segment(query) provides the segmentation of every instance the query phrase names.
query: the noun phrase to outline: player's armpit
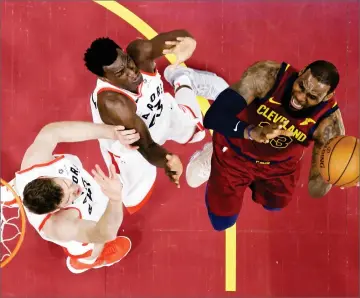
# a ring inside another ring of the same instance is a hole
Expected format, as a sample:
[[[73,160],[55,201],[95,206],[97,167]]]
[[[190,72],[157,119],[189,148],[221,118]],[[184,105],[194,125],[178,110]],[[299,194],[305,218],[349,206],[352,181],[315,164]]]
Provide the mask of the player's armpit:
[[[177,37],[193,37],[187,30],[181,29],[179,30],[175,30],[168,32],[161,33],[156,36],[150,40],[137,39],[131,42],[127,47],[126,51],[131,57],[139,68],[147,72],[154,72],[155,64],[154,60],[163,56],[163,49],[169,49],[172,47],[165,44],[166,41],[176,41]]]
[[[136,105],[129,99],[119,94],[110,93],[112,94],[108,94],[100,95],[98,100],[100,114],[104,123],[114,125],[122,125],[127,129],[134,129],[140,134],[140,139],[131,145],[139,147],[138,151],[142,154],[147,161],[156,167],[165,168],[167,162],[166,155],[170,153],[152,140],[148,127],[144,122],[136,113]]]
[[[312,154],[312,159],[309,177],[308,188],[309,193],[311,197],[316,198],[320,198],[327,194],[331,190],[332,185],[325,182],[321,176],[319,171],[317,167],[317,160],[320,153],[321,147],[327,143],[328,141],[336,136],[343,135],[345,134],[345,130],[340,111],[338,110],[332,114],[321,122],[318,127],[315,131],[313,137],[315,142]]]

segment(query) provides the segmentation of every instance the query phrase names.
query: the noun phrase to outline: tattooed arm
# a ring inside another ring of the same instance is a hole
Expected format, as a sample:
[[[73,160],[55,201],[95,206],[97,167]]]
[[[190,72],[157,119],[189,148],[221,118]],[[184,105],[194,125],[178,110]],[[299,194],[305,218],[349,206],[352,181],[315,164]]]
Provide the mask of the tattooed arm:
[[[240,80],[220,93],[215,100],[206,113],[203,122],[205,128],[215,130],[213,131],[218,132],[227,137],[246,138],[245,129],[250,125],[240,120],[236,116],[249,105],[254,99],[263,97],[270,91],[274,84],[280,68],[280,64],[272,61],[260,61],[250,66],[243,74]]]
[[[317,128],[314,133],[314,139],[315,141],[312,156],[312,162],[309,177],[308,188],[310,196],[314,198],[320,198],[328,193],[332,186],[324,181],[319,172],[317,166],[316,161],[320,152],[321,147],[325,144],[331,139],[337,136],[345,134],[345,130],[340,110],[337,110],[332,114],[321,122]]]
[[[250,66],[243,74],[240,80],[229,87],[235,91],[243,97],[246,101],[248,105],[256,98],[262,98],[270,91],[273,86],[275,82],[276,78],[281,66],[279,63],[272,61],[260,61]]]

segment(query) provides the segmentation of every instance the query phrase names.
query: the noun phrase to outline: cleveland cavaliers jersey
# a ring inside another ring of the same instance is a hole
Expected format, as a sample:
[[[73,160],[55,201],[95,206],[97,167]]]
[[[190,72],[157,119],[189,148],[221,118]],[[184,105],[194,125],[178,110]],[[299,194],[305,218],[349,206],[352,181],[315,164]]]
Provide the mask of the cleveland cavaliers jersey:
[[[81,219],[95,221],[97,223],[107,208],[108,199],[102,192],[100,187],[89,173],[83,169],[81,162],[75,155],[61,155],[55,157],[55,159],[45,164],[35,165],[28,169],[17,172],[15,179],[15,190],[22,199],[25,186],[30,182],[40,177],[66,178],[79,185],[82,189],[81,195],[70,205],[65,208],[57,210],[49,214],[40,215],[32,213],[25,207],[25,211],[29,222],[37,231],[43,239],[57,244],[65,248],[70,255],[80,255],[92,249],[94,244],[85,244],[74,241],[67,242],[57,241],[46,237],[42,229],[46,221],[54,214],[62,210],[73,209],[77,210]]]
[[[160,74],[156,71],[154,74],[141,71],[143,78],[143,82],[139,85],[137,93],[116,87],[113,85],[100,79],[97,80],[97,85],[91,96],[90,103],[94,123],[103,123],[98,108],[98,94],[105,91],[112,91],[124,95],[136,104],[136,113],[146,124],[149,129],[152,139],[157,143],[161,145],[167,140],[170,123],[170,112],[171,106],[169,102],[164,100],[164,89]],[[100,146],[116,155],[119,155],[130,150],[126,148],[118,141],[99,139]]]
[[[298,71],[286,63],[282,63],[275,84],[269,93],[263,98],[257,98],[245,109],[237,115],[238,119],[254,125],[263,126],[284,121],[283,128],[294,133],[292,137],[280,136],[270,140],[267,144],[245,139],[233,138],[225,138],[227,142],[238,154],[243,155],[249,159],[259,163],[279,162],[289,160],[300,160],[304,154],[304,149],[310,145],[314,131],[318,126],[321,120],[328,116],[338,109],[336,101],[332,98],[328,101],[322,102],[313,108],[306,116],[302,117],[297,116],[296,113],[292,113],[284,106],[289,104],[289,99],[291,96],[293,85],[298,76]],[[224,138],[216,133],[216,138]]]

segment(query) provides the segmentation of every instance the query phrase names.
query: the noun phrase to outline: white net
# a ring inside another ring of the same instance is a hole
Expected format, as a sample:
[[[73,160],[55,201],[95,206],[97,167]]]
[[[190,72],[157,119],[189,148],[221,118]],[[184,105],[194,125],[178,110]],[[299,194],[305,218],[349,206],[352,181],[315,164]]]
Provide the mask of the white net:
[[[24,221],[25,220],[23,210],[21,205],[19,205],[19,199],[16,199],[16,194],[13,187],[13,181],[7,183],[2,180],[1,183],[1,228],[0,234],[1,246],[1,267],[3,267],[10,262],[17,252],[22,242],[25,230]]]

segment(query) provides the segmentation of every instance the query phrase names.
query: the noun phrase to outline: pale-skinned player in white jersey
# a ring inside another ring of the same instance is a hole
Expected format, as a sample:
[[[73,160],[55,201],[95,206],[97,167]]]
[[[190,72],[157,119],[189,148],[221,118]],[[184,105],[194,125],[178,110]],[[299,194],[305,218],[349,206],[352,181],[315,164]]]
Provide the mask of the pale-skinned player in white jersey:
[[[72,273],[80,273],[92,268],[99,268],[117,263],[130,251],[131,243],[127,237],[116,236],[123,219],[123,208],[122,185],[116,172],[115,167],[111,164],[108,177],[97,164],[92,172],[93,177],[83,168],[79,159],[73,155],[52,155],[58,143],[65,142],[80,142],[89,140],[102,139],[118,140],[125,145],[129,142],[133,142],[139,139],[139,135],[131,131],[123,132],[124,127],[86,122],[58,122],[46,125],[39,133],[24,155],[21,165],[21,170],[17,172],[12,184],[22,199],[28,220],[37,231],[43,239],[57,244],[63,247],[67,256],[67,266]]]
[[[140,140],[135,144],[139,150],[129,150],[117,142],[106,140],[99,140],[101,152],[107,165],[116,163],[117,171],[123,183],[124,204],[129,212],[133,213],[140,209],[150,196],[156,177],[156,168],[163,168],[170,180],[179,186],[179,179],[183,170],[182,164],[178,156],[167,151],[162,145],[169,139],[181,144],[200,142],[205,136],[205,131],[202,124],[202,115],[196,99],[197,95],[212,99],[228,86],[224,80],[214,74],[187,68],[170,66],[166,68],[164,73],[165,79],[175,88],[175,98],[164,92],[162,79],[156,67],[155,60],[167,54],[175,54],[177,66],[191,57],[196,47],[196,40],[185,30],[176,30],[160,34],[150,40],[136,39],[128,45],[125,51],[112,40],[108,38],[99,38],[92,42],[84,56],[85,66],[98,77],[96,87],[91,96],[90,103],[94,122],[125,126],[128,129],[135,129],[140,135]],[[195,85],[188,77],[194,78]]]

